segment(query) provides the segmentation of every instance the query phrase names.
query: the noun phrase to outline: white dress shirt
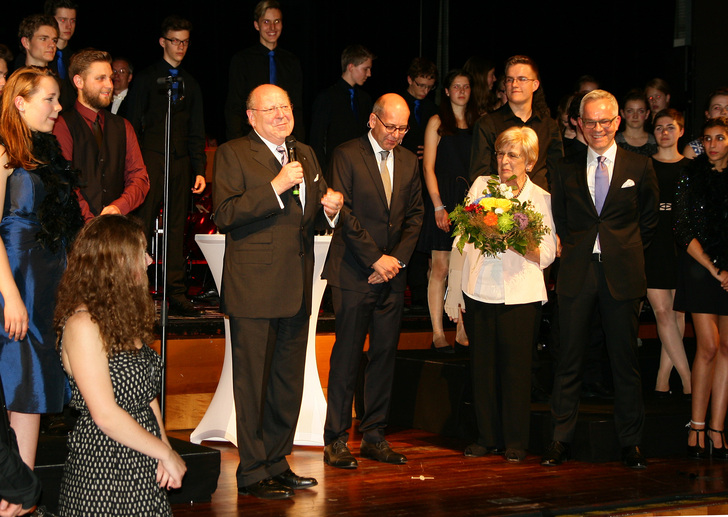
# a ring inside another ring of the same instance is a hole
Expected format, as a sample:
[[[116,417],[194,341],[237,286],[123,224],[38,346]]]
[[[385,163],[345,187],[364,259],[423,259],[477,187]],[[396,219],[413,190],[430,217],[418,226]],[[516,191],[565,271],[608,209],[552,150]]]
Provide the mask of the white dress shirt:
[[[611,185],[613,171],[617,150],[617,145],[614,141],[611,146],[601,155],[597,153],[590,147],[588,148],[587,157],[587,181],[589,192],[593,202],[596,203],[595,192],[595,182],[596,168],[598,164],[597,157],[602,156],[606,157],[604,162],[608,172],[609,184]],[[600,253],[601,251],[599,242],[596,238],[593,249],[593,253]]]

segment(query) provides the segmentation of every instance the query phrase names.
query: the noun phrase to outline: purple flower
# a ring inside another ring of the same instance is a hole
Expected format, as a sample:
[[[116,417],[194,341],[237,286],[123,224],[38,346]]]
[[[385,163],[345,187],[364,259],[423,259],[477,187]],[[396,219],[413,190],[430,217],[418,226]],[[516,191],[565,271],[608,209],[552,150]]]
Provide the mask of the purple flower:
[[[520,230],[525,230],[528,225],[528,218],[526,214],[520,212],[513,214],[513,219],[514,221],[518,226]]]

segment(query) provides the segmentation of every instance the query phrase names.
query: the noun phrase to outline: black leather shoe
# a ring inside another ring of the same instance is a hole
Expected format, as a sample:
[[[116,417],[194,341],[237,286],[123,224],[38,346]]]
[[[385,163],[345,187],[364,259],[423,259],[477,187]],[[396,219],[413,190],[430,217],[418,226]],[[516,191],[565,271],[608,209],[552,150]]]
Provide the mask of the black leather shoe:
[[[558,466],[569,459],[569,444],[558,441],[552,441],[542,457],[541,464],[543,466]]]
[[[473,443],[466,447],[463,454],[467,457],[482,457],[488,455],[499,455],[504,453],[504,449],[495,447],[485,447],[477,443]]]
[[[191,296],[191,299],[196,302],[203,302],[219,304],[220,300],[218,291],[216,287],[212,287],[194,296]]]
[[[611,389],[601,382],[597,382],[593,383],[583,384],[582,392],[581,396],[585,398],[592,398],[611,399],[615,396]]]
[[[623,463],[628,467],[634,469],[645,469],[647,466],[647,461],[637,445],[627,446],[622,449],[622,453]]]
[[[324,447],[324,462],[331,466],[344,469],[356,469],[358,465],[356,458],[352,454],[347,445],[347,442],[342,439],[338,439]]]
[[[385,439],[373,444],[362,440],[360,448],[360,455],[365,458],[371,459],[382,462],[392,464],[404,464],[407,462],[407,458],[403,455],[392,450],[389,444]]]
[[[261,499],[284,499],[292,497],[294,493],[292,489],[283,485],[272,478],[268,478],[239,489],[238,493],[242,495],[251,495]]]
[[[290,468],[286,471],[273,477],[273,480],[287,487],[295,490],[300,489],[304,489],[316,486],[318,483],[316,479],[312,477],[303,477],[296,475]]]
[[[203,312],[197,309],[185,298],[174,297],[176,298],[169,298],[169,313],[173,315],[188,317],[198,317],[202,316]]]
[[[509,462],[516,463],[523,461],[527,455],[526,450],[513,448],[508,448],[504,455],[505,459]]]

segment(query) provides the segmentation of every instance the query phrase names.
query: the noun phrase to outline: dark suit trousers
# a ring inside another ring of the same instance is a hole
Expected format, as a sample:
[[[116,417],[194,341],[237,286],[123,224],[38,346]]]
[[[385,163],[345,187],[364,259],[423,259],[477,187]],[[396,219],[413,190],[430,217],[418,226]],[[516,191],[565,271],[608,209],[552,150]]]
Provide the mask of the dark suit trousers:
[[[551,406],[554,425],[554,440],[571,443],[576,426],[581,390],[585,351],[590,342],[592,330],[592,319],[597,308],[600,314],[613,376],[615,399],[615,410],[614,417],[619,442],[622,447],[640,444],[644,421],[644,409],[637,351],[637,342],[639,299],[615,300],[609,292],[601,263],[592,261],[589,266],[582,290],[577,297],[559,296],[560,345],[558,354]]]
[[[296,426],[300,410],[304,380],[304,372],[309,318],[303,302],[299,313],[291,318],[268,319],[230,318],[233,370],[233,387],[237,424],[237,437],[240,461],[236,475],[239,489],[280,473],[290,468],[284,457],[291,453]]]
[[[364,414],[359,428],[367,442],[376,443],[384,439],[384,432],[387,422],[394,373],[395,357],[399,335],[405,293],[392,291],[387,283],[372,286],[369,292],[365,293],[347,290],[332,286],[332,295],[335,314],[336,340],[331,354],[328,387],[328,402],[324,438],[325,444],[329,444],[341,437],[348,441],[348,430],[352,424],[352,406],[357,374],[367,333],[369,333],[368,363],[364,375]]]
[[[527,450],[529,442],[532,350],[538,321],[541,314],[541,302],[512,305],[482,303],[464,295],[466,311],[464,317],[465,328],[470,340],[470,358],[473,399],[479,434],[478,443],[485,447],[506,447]]]
[[[184,232],[190,203],[192,183],[189,158],[185,157],[178,159],[170,159],[170,173],[168,218],[168,252],[167,271],[168,295],[173,296],[182,296],[186,293],[185,276],[185,267],[186,259],[183,252]],[[134,215],[140,218],[146,231],[149,247],[154,237],[155,222],[158,217],[164,194],[164,155],[153,151],[145,151],[142,156],[148,172],[150,183],[150,189],[144,203],[135,211]],[[155,258],[161,261],[162,255],[161,247],[162,243],[160,238],[160,245],[159,256]]]

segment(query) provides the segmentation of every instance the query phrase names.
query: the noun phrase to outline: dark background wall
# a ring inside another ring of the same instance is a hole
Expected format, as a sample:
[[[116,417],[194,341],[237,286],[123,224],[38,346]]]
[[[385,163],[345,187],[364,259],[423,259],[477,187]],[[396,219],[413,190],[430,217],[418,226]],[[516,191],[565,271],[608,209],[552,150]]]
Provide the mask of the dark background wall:
[[[283,0],[284,28],[279,44],[300,56],[304,71],[304,101],[307,117],[316,93],[335,81],[340,74],[340,51],[350,43],[363,43],[379,57],[374,62],[373,75],[364,87],[375,97],[386,92],[405,88],[407,63],[419,53],[442,64],[441,72],[460,66],[472,53],[490,57],[500,66],[510,54],[529,54],[540,65],[543,89],[553,110],[562,96],[571,92],[576,79],[585,72],[596,76],[605,88],[619,96],[655,76],[663,77],[673,86],[673,106],[693,111],[687,114],[696,126],[702,118],[702,105],[707,92],[728,82],[728,61],[725,54],[725,21],[728,17],[728,2],[715,0],[688,0],[587,2],[583,0],[540,2],[540,8],[529,7],[529,3],[445,0],[372,0],[365,2],[322,0]],[[224,137],[223,111],[230,57],[238,50],[256,42],[257,35],[252,26],[253,0],[176,0],[127,0],[111,4],[79,0],[78,27],[71,44],[74,49],[92,46],[130,57],[138,70],[160,57],[159,26],[163,17],[174,12],[190,19],[194,23],[193,40],[183,66],[199,79],[205,99],[206,124],[211,137]],[[0,40],[17,50],[17,25],[23,16],[42,10],[42,0],[5,2],[0,20]],[[686,15],[693,35],[691,47],[674,47],[676,21],[683,22]],[[692,96],[696,95],[698,110],[693,109]]]

